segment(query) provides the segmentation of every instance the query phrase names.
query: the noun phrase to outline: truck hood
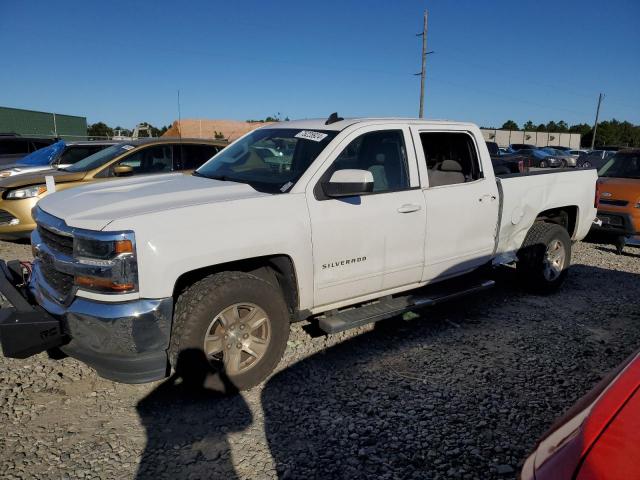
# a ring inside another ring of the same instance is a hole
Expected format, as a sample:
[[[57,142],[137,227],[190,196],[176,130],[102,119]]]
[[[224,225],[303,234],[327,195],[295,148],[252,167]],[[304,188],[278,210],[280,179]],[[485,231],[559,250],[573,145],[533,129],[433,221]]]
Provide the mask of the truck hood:
[[[104,182],[61,191],[43,198],[38,204],[44,211],[64,220],[69,226],[93,230],[101,230],[114,220],[193,205],[231,201],[271,195],[257,191],[247,184],[215,180],[177,173],[176,174],[156,175]]]

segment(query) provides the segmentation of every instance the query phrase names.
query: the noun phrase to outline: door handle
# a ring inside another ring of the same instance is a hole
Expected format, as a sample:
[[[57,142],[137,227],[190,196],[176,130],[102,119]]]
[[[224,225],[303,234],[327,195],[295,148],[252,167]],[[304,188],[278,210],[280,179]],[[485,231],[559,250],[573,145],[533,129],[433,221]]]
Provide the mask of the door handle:
[[[484,200],[488,200],[490,199],[492,201],[496,200],[496,195],[490,194],[486,194],[484,195],[478,199],[480,201],[478,202],[483,202]]]
[[[413,212],[418,211],[421,209],[421,205],[411,204],[405,204],[400,207],[396,210],[400,213],[409,213]]]

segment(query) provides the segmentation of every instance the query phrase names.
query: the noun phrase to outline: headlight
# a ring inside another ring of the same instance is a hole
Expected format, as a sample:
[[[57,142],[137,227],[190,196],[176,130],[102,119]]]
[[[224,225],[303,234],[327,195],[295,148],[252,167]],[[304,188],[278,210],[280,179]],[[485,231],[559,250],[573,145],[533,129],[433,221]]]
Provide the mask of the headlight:
[[[19,199],[32,198],[44,193],[47,189],[45,185],[34,185],[26,188],[11,190],[6,193],[6,199]]]
[[[100,239],[101,234],[97,234],[92,238],[74,235],[74,257],[77,262],[77,270],[75,276],[75,284],[82,289],[103,293],[130,293],[138,290],[137,263],[134,236],[132,232],[110,233],[104,233],[108,238]]]

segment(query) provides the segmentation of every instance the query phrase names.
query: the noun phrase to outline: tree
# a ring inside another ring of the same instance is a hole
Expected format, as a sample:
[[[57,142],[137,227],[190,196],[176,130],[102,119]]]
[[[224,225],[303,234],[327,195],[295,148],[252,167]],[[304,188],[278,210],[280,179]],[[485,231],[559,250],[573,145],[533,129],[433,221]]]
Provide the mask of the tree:
[[[528,120],[523,126],[523,130],[530,131],[536,130],[534,129],[536,128],[535,126],[531,120]]]
[[[516,122],[512,120],[508,120],[502,125],[502,129],[507,130],[519,130],[519,128]]]
[[[561,133],[569,132],[568,131],[568,124],[564,121],[562,120],[558,122],[557,127],[557,131]]]
[[[88,125],[87,130],[87,135],[90,137],[97,137],[102,138],[109,137],[109,138],[113,136],[113,129],[111,128],[103,122],[98,122],[93,124]]]
[[[541,123],[536,127],[536,131],[538,132],[542,132],[546,131],[546,125],[542,123]]]
[[[549,132],[557,132],[558,128],[558,126],[555,121],[549,121],[546,126],[546,130]]]

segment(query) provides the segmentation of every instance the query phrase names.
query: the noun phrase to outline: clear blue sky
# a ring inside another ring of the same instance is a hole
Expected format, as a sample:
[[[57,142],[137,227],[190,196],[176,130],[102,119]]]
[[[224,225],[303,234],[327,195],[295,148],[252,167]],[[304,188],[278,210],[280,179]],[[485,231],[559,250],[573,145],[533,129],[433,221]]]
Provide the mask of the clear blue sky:
[[[103,121],[131,128],[141,120],[160,126],[177,118],[176,91],[181,90],[182,118],[263,118],[278,112],[291,118],[324,117],[336,109],[342,116],[418,116],[419,79],[421,39],[414,35],[422,28],[422,9],[429,8],[429,49],[437,52],[427,58],[426,117],[473,121],[486,126],[499,126],[506,120],[542,122],[564,120],[569,123],[592,122],[598,93],[605,92],[602,119],[618,118],[640,124],[640,0],[529,1],[457,1],[451,0],[323,1],[122,1],[0,1],[0,105],[87,116],[89,122]]]

